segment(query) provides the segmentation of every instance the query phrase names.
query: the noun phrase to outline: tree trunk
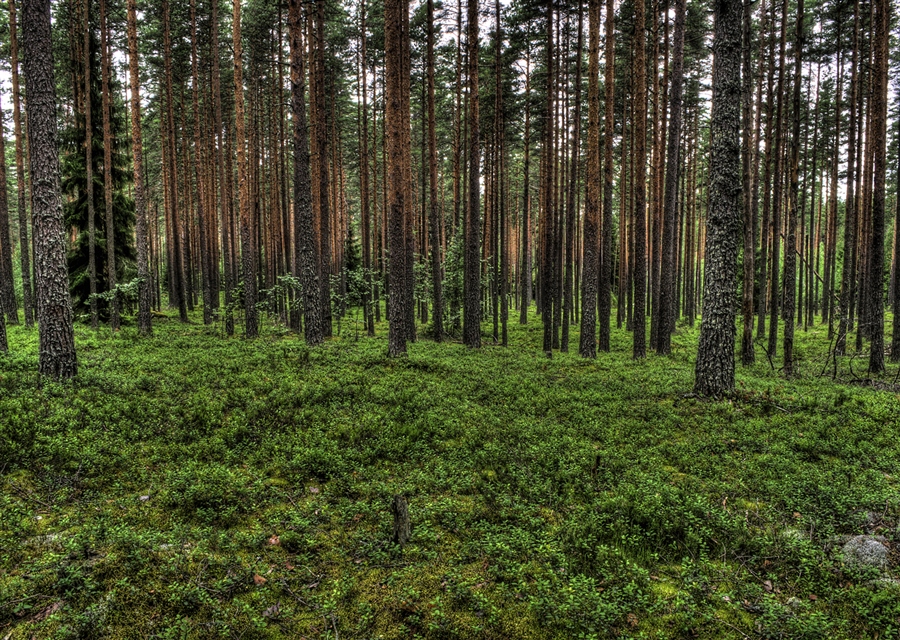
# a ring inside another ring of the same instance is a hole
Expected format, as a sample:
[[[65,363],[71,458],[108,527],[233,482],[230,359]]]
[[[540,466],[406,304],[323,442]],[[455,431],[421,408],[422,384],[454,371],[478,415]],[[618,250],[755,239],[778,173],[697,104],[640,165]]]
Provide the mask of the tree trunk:
[[[46,0],[25,0],[23,6],[24,75],[29,92],[28,111],[28,136],[33,203],[32,213],[34,236],[37,306],[37,318],[39,326],[39,373],[57,379],[70,379],[78,373],[74,339],[72,307],[68,287],[68,272],[66,260],[66,242],[63,226],[57,139],[56,96],[53,69],[50,1]]]
[[[889,0],[874,0],[874,62],[871,106],[872,118],[872,140],[873,166],[871,231],[869,273],[869,330],[870,346],[869,373],[874,374],[884,373],[884,256],[886,177],[887,172],[886,139],[890,4]]]
[[[9,319],[10,324],[18,324],[18,314],[12,260],[13,247],[10,234],[7,190],[3,188],[0,192],[0,322],[4,313]],[[5,134],[2,107],[0,107],[0,185],[7,185],[7,180]],[[3,328],[2,341],[5,346],[5,328]]]
[[[602,220],[600,225],[602,238],[600,254],[601,268],[599,281],[598,304],[599,337],[598,344],[600,351],[610,351],[611,293],[613,270],[613,232],[612,228],[613,206],[613,181],[614,177],[613,152],[615,88],[615,38],[614,23],[615,17],[614,0],[607,0],[605,23],[605,52],[604,56],[605,78],[603,186]],[[624,259],[620,251],[619,260]],[[624,149],[624,135],[622,145]]]
[[[112,172],[112,137],[110,115],[110,59],[106,7],[106,0],[100,0],[101,57],[102,89],[102,117],[104,144],[104,208],[106,227],[107,270],[107,286],[110,296],[109,300],[110,328],[114,331],[118,331],[120,322],[119,303],[116,289],[117,275],[116,269]]]
[[[237,161],[237,171],[239,186],[240,232],[244,293],[245,329],[246,337],[253,338],[258,335],[257,294],[257,257],[254,248],[255,244],[253,236],[254,230],[251,207],[250,180],[246,146],[244,103],[244,90],[242,76],[241,1],[234,0],[233,7],[234,90],[235,114],[235,141]]]
[[[735,383],[734,343],[736,330],[734,301],[738,251],[741,229],[741,164],[740,160],[741,32],[742,0],[714,0],[715,24],[713,46],[713,68],[709,200],[706,247],[706,273],[703,300],[702,321],[695,374],[695,392],[703,395],[716,396],[732,391]]]
[[[783,0],[780,31],[779,72],[775,96],[776,104],[774,139],[774,180],[772,209],[770,282],[769,299],[769,323],[768,352],[770,357],[774,358],[777,347],[778,317],[781,295],[779,284],[780,250],[780,240],[782,229],[781,213],[782,207],[784,178],[783,173],[783,130],[785,63],[787,17],[788,13],[788,0]]]
[[[676,232],[678,212],[677,194],[681,160],[680,155],[680,146],[682,115],[682,94],[686,0],[676,0],[671,77],[668,136],[662,236],[662,257],[660,275],[660,292],[658,316],[657,353],[666,354],[671,353],[671,334],[674,327],[675,310]]]
[[[645,43],[645,4],[638,1],[635,5],[634,52],[633,68],[635,72],[633,128],[635,132],[634,151],[632,155],[635,163],[633,183],[634,205],[634,265],[633,272],[634,290],[632,310],[633,338],[633,359],[643,359],[646,355],[646,314],[647,268],[646,241],[647,237],[646,216],[646,123],[647,117]]]
[[[389,337],[388,354],[391,358],[406,355],[407,329],[407,313],[404,307],[406,283],[406,238],[405,234],[406,208],[404,181],[404,152],[409,150],[404,143],[403,126],[403,39],[409,35],[403,29],[404,20],[403,13],[409,9],[406,0],[385,0],[385,132],[387,151],[386,164],[388,181],[387,210],[390,291],[388,301]]]
[[[751,148],[755,141],[751,127],[752,109],[751,105],[752,97],[751,48],[752,42],[752,12],[748,6],[743,12],[742,29],[742,123],[743,134],[742,147],[742,192],[743,218],[743,289],[742,302],[743,330],[741,344],[741,360],[743,366],[751,366],[755,361],[755,354],[753,342],[754,302],[755,215],[753,210],[752,167],[753,154]]]
[[[793,346],[796,305],[797,245],[796,232],[798,221],[799,193],[799,159],[800,137],[803,27],[803,18],[804,0],[798,0],[797,6],[795,47],[794,54],[795,72],[793,92],[792,136],[790,164],[790,178],[789,211],[787,227],[785,253],[785,268],[784,319],[785,325],[783,346],[784,374],[789,377],[793,375]]]
[[[305,53],[302,38],[303,29],[302,0],[290,0],[288,19],[289,23],[291,74],[291,99],[294,153],[293,181],[294,197],[293,207],[294,227],[295,274],[300,281],[303,295],[304,335],[306,343],[311,346],[321,344],[324,338],[322,328],[320,288],[318,282],[319,258],[318,254],[319,244],[315,232],[315,224],[313,214],[310,169],[310,155],[306,116],[305,93]]]
[[[148,258],[148,241],[147,206],[144,188],[141,109],[140,96],[139,61],[137,35],[136,0],[127,0],[127,30],[129,54],[129,66],[131,97],[131,128],[133,163],[135,215],[137,254],[138,300],[137,326],[140,335],[147,336],[152,333],[150,306],[150,276]]]
[[[601,0],[589,0],[588,51],[589,64],[588,69],[588,132],[585,205],[583,227],[583,263],[580,340],[579,353],[583,358],[595,358],[597,345],[596,334],[596,316],[598,289],[598,279],[600,275],[598,230],[600,213],[600,107],[599,84],[600,16]]]
[[[477,348],[481,346],[481,276],[480,253],[480,172],[479,168],[480,150],[478,81],[479,67],[478,63],[479,45],[478,4],[477,0],[469,0],[467,7],[467,36],[468,100],[468,200],[465,223],[464,278],[464,300],[463,343],[470,348]]]
[[[433,298],[433,324],[435,341],[441,341],[443,334],[443,306],[441,264],[441,249],[439,223],[438,193],[437,149],[435,122],[435,74],[434,51],[434,0],[427,0],[427,62],[427,109],[428,131],[430,203],[429,217]]]
[[[32,271],[30,255],[33,248],[28,236],[27,199],[26,190],[24,140],[21,109],[21,96],[19,88],[18,55],[15,0],[10,0],[9,8],[10,52],[10,61],[12,81],[12,92],[16,163],[18,206],[17,211],[19,226],[20,263],[23,297],[24,318],[26,327],[32,327],[35,319],[35,301],[33,295],[37,287],[32,285]]]

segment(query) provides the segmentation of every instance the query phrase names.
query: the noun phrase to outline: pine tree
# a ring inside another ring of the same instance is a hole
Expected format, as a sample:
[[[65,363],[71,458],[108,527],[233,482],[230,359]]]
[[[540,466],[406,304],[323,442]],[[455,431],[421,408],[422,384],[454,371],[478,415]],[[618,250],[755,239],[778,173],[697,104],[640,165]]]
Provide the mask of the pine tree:
[[[703,314],[695,373],[695,391],[701,395],[717,396],[733,391],[735,370],[734,347],[736,330],[734,305],[738,250],[741,226],[740,100],[741,90],[741,26],[742,0],[714,0],[713,8],[715,20],[713,47],[713,68],[709,196],[706,248],[706,272],[703,296]]]
[[[33,201],[32,212],[34,235],[37,317],[39,328],[39,373],[57,379],[68,379],[77,375],[77,360],[75,351],[72,308],[69,296],[65,240],[63,227],[57,140],[56,97],[53,69],[50,1],[46,0],[23,0],[22,31],[25,81],[28,87],[28,139]]]

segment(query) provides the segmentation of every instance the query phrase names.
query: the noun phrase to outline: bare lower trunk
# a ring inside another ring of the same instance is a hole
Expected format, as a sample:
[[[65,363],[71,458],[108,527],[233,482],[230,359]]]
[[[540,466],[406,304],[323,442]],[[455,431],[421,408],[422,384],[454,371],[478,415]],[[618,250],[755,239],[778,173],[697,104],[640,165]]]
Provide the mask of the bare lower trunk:
[[[28,114],[29,120],[28,135],[32,188],[37,307],[39,330],[39,371],[42,375],[58,379],[72,378],[78,373],[74,339],[72,307],[68,287],[68,274],[60,192],[58,148],[57,143],[56,101],[52,53],[50,0],[25,0],[23,7],[24,74],[29,91]]]
[[[714,0],[715,20],[710,162],[709,205],[707,218],[706,269],[700,338],[695,374],[695,392],[715,396],[732,391],[735,383],[735,285],[741,222],[740,104],[741,86],[741,0]]]
[[[148,258],[148,240],[147,209],[143,177],[143,160],[139,68],[137,33],[136,0],[127,0],[127,21],[131,99],[131,127],[133,163],[136,240],[137,248],[138,306],[137,322],[139,334],[147,337],[152,331],[150,307],[150,278]]]

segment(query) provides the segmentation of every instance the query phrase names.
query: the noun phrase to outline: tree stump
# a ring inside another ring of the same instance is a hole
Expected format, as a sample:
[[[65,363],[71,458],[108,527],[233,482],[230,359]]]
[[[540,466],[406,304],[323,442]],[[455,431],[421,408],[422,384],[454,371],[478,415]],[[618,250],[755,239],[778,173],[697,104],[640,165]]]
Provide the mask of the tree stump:
[[[394,517],[393,532],[393,541],[403,548],[410,538],[410,524],[407,499],[402,495],[396,495],[393,499],[391,509]]]

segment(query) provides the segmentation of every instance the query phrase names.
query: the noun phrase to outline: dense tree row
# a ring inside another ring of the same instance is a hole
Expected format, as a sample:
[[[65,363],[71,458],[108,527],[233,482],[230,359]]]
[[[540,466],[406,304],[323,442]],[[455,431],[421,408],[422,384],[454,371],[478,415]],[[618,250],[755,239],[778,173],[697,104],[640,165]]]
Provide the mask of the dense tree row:
[[[733,387],[737,317],[741,318],[739,359],[747,366],[761,353],[791,376],[797,367],[793,333],[819,322],[828,324],[833,358],[868,347],[870,373],[883,372],[885,353],[900,361],[900,236],[896,222],[900,121],[891,108],[891,14],[888,0],[762,0],[754,5],[718,0],[462,3],[355,0],[351,2],[246,0],[72,0],[54,4],[52,30],[42,32],[46,0],[24,1],[22,35],[17,32],[16,0],[9,0],[3,55],[10,68],[15,198],[0,192],[0,298],[7,322],[46,323],[47,312],[65,321],[59,287],[67,285],[77,318],[118,329],[122,314],[135,313],[140,334],[150,334],[152,317],[170,307],[185,322],[195,308],[231,336],[238,318],[247,337],[257,336],[261,318],[290,327],[315,345],[328,338],[348,313],[359,313],[368,336],[386,315],[389,355],[401,355],[420,334],[436,340],[456,336],[472,348],[486,340],[505,345],[511,308],[525,324],[533,301],[542,323],[544,352],[569,351],[573,325],[584,358],[610,349],[611,323],[632,331],[634,358],[668,353],[676,326],[702,316],[697,390],[716,395]],[[58,125],[59,171],[38,151]],[[50,178],[41,172],[55,173],[61,218],[50,214]],[[895,309],[892,345],[884,345],[885,304]],[[49,367],[61,375],[75,372],[74,351]],[[19,75],[19,36],[25,45],[25,82]],[[0,120],[0,153],[10,133],[6,116]],[[55,116],[47,123],[41,99],[52,101]]]

